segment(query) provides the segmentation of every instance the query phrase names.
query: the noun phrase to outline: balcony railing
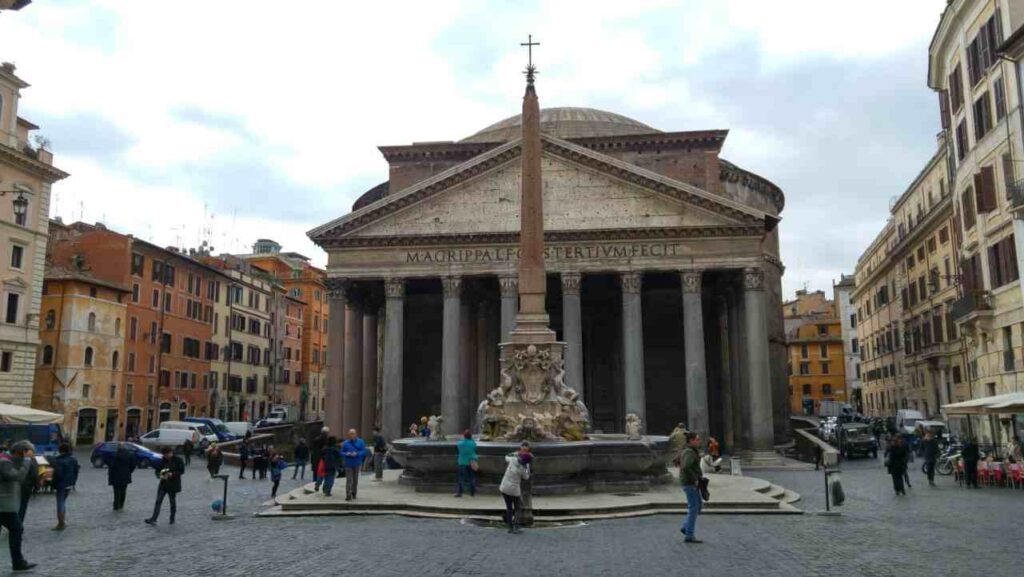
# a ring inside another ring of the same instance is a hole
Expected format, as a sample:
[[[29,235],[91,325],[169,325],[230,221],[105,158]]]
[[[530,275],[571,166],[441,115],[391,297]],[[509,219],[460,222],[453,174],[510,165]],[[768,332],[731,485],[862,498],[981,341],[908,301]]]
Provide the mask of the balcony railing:
[[[975,291],[969,293],[953,302],[950,312],[952,319],[956,322],[973,313],[980,311],[991,311],[992,309],[990,292],[984,291]]]
[[[1007,191],[1011,206],[1011,210],[1016,211],[1024,210],[1024,180],[1018,180],[1009,186]]]

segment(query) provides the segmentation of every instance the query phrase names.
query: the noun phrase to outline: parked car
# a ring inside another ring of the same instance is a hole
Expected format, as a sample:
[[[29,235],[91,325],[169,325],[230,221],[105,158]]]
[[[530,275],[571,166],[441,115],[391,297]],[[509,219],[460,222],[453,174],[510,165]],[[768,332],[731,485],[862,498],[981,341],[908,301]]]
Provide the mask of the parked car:
[[[230,433],[234,435],[238,438],[243,438],[247,432],[251,432],[254,428],[252,423],[245,421],[233,421],[223,423]]]
[[[99,468],[110,465],[119,447],[123,446],[131,452],[135,460],[136,466],[140,468],[146,468],[159,466],[162,461],[162,455],[159,453],[139,444],[123,442],[105,442],[95,445],[92,451],[90,459],[93,466]]]
[[[896,422],[897,432],[904,434],[913,434],[917,422],[925,419],[924,415],[919,411],[910,409],[901,409],[897,411]]]
[[[837,446],[844,459],[856,455],[870,455],[877,460],[878,446],[870,425],[863,423],[851,423],[842,423],[837,428]]]
[[[194,445],[199,446],[203,439],[197,430],[187,429],[156,429],[147,433],[140,438],[140,442],[144,447],[155,450],[159,450],[165,447],[180,448],[187,440],[191,439]]]
[[[237,438],[225,425],[220,419],[203,417],[186,417],[184,421],[194,423],[199,423],[207,425],[216,434],[218,442],[223,442],[235,440]]]
[[[200,440],[196,445],[196,450],[205,450],[210,444],[218,441],[218,435],[207,425],[202,423],[183,421],[165,421],[160,424],[160,429],[192,430],[198,432],[200,436]]]

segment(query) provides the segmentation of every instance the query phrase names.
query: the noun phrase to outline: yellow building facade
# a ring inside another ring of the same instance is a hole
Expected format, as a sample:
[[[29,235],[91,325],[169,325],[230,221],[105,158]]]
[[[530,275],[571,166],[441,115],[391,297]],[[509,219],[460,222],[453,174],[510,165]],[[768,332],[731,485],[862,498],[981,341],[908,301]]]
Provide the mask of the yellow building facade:
[[[832,302],[824,298],[824,293],[820,291],[810,293],[798,290],[797,299],[784,303],[784,318],[787,329],[787,348],[789,375],[789,402],[792,415],[818,415],[822,400],[845,402],[849,401],[846,386],[844,350],[841,324],[836,316]]]

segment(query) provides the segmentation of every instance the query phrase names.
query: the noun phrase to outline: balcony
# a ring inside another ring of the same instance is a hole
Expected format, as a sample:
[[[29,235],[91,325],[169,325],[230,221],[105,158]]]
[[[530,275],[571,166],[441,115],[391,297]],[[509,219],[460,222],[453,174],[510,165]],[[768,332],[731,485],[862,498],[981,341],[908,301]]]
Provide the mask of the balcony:
[[[953,321],[967,329],[980,329],[984,332],[988,332],[993,315],[991,294],[987,291],[973,291],[953,302],[950,312]],[[985,325],[979,327],[975,324]]]
[[[1018,180],[1008,187],[1008,191],[1007,192],[1010,202],[1011,211],[1019,218],[1024,217],[1024,214],[1019,214],[1024,212],[1024,180]]]

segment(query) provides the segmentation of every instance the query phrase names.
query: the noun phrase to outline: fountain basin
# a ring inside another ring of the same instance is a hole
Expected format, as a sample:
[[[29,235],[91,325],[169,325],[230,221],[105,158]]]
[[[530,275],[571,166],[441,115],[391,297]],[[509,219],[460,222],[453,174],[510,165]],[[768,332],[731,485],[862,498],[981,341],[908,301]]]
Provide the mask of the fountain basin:
[[[585,441],[556,441],[531,443],[534,459],[532,467],[532,494],[549,495],[595,492],[645,491],[656,485],[667,483],[671,477],[667,469],[673,454],[666,436],[649,436],[630,441],[625,435],[596,435]],[[455,486],[457,470],[457,439],[433,440],[408,438],[393,441],[391,456],[405,468],[398,482],[414,487],[419,491],[451,492]],[[479,470],[477,476],[479,490],[486,493],[496,493],[507,464],[504,458],[519,449],[520,442],[478,441],[477,447]]]

